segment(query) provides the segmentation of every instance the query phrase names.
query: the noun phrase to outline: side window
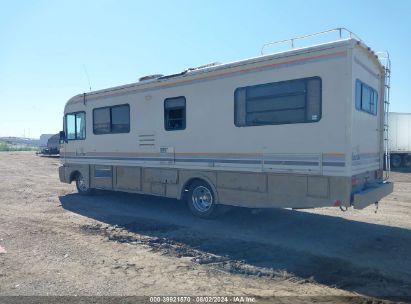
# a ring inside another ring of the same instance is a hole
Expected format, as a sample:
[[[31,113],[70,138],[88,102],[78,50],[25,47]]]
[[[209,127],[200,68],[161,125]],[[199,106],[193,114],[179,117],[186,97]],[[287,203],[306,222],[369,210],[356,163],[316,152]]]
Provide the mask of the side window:
[[[85,112],[80,112],[76,113],[71,113],[66,115],[66,129],[67,139],[70,140],[81,140],[86,138],[85,116]]]
[[[185,97],[177,97],[173,98],[169,98],[165,99],[164,104],[164,118],[165,130],[169,131],[176,130],[184,130],[186,127],[186,101]]]
[[[127,105],[122,105],[124,106],[120,106],[111,108],[111,132],[114,133],[128,133],[130,130],[130,119],[129,106]]]
[[[67,131],[66,132],[68,141],[69,140],[75,140],[76,138],[76,131],[75,126],[76,128],[75,118],[75,114],[67,114],[66,117],[66,127]]]
[[[263,84],[245,87],[236,89],[234,96],[235,104],[235,112],[234,119],[236,127],[282,124],[289,124],[315,122],[321,120],[321,79],[317,77]]]
[[[93,112],[93,130],[94,134],[103,134],[110,133],[110,108],[103,108],[99,109],[94,109]]]
[[[98,108],[93,110],[93,130],[94,134],[99,134],[122,133],[128,133],[130,130],[130,109],[129,105],[119,105],[110,107]]]
[[[361,101],[362,97],[361,90],[362,83],[358,80],[356,82],[356,86],[355,103],[356,109],[360,110],[361,108]]]
[[[376,90],[364,83],[359,80],[356,80],[355,91],[355,105],[356,109],[370,114],[377,115],[378,94]]]
[[[76,139],[85,139],[86,135],[85,128],[85,113],[83,112],[76,114]]]

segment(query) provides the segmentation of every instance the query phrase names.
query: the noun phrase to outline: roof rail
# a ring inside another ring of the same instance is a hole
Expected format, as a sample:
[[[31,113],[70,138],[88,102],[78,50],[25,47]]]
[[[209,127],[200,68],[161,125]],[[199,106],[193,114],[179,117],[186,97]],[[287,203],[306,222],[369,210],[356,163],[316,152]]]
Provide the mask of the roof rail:
[[[345,39],[345,37],[353,38],[357,40],[362,42],[362,38],[361,40],[358,35],[355,34],[351,31],[345,28],[341,27],[314,33],[302,36],[295,37],[283,40],[269,42],[263,45],[261,49],[261,55],[264,55],[264,51],[266,47],[271,46],[277,44],[286,43],[290,43],[291,49],[293,49],[295,41],[304,39],[316,36],[318,36],[334,32],[334,33],[338,33],[338,39],[335,40],[338,40]]]
[[[188,68],[187,71],[193,71],[207,68],[216,66],[222,64],[219,62],[213,62],[211,63],[206,64],[196,67],[192,68]]]
[[[390,70],[391,68],[391,61],[390,56],[388,51],[377,51],[379,52],[375,52],[375,54],[381,63],[385,68]]]
[[[152,75],[147,75],[139,78],[139,82],[149,80],[151,80],[163,77],[165,75],[161,74],[154,74]]]

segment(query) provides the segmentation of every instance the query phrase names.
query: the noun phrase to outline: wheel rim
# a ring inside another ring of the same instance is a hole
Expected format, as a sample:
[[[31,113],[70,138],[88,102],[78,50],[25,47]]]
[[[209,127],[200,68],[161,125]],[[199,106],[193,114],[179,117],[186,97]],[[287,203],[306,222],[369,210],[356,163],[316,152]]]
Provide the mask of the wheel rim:
[[[88,189],[88,185],[87,185],[85,180],[83,176],[80,174],[77,179],[77,183],[78,187],[82,192],[86,192]]]
[[[211,191],[206,187],[202,186],[198,186],[193,190],[192,197],[192,201],[195,208],[200,212],[207,212],[211,207],[213,203],[213,197]]]

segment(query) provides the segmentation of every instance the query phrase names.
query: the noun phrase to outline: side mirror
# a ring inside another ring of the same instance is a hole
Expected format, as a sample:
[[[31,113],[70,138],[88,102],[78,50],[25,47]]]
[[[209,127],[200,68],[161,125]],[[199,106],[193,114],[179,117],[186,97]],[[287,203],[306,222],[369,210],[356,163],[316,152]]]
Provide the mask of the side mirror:
[[[59,133],[60,139],[60,144],[67,143],[67,141],[66,136],[64,131],[60,131]]]

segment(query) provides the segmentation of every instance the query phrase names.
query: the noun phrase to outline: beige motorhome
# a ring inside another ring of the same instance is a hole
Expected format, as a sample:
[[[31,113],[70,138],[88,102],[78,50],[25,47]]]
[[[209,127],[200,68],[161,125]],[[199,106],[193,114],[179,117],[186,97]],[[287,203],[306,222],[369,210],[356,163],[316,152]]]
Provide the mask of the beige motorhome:
[[[221,204],[257,208],[287,207],[292,208],[308,208],[330,206],[364,208],[392,192],[393,186],[383,175],[385,100],[385,87],[386,69],[371,49],[350,32],[348,37],[325,43],[290,50],[225,64],[214,64],[187,70],[175,75],[146,77],[139,82],[75,96],[68,101],[64,110],[64,131],[62,135],[60,181],[68,183],[75,181],[80,194],[90,194],[94,188],[149,194],[187,200],[193,214],[203,217],[213,216]]]

